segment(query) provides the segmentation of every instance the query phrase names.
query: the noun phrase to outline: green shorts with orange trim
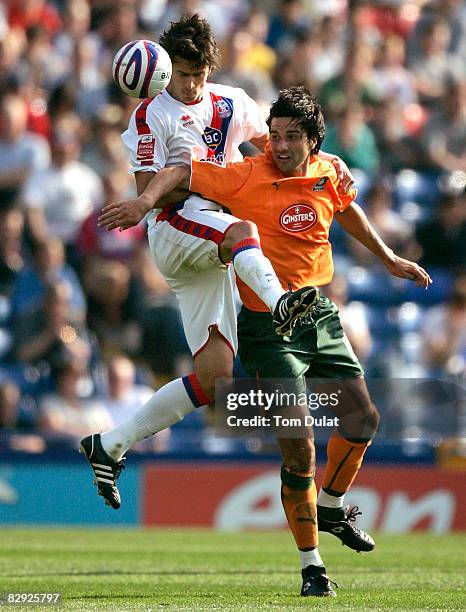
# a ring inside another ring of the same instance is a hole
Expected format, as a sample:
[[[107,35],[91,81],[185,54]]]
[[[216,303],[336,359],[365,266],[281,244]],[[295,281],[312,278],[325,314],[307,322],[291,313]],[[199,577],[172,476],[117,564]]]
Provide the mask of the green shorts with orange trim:
[[[250,377],[264,379],[295,379],[294,386],[296,392],[304,392],[306,387],[305,378],[326,379],[343,379],[364,377],[364,371],[343,330],[336,304],[326,297],[321,297],[312,315],[299,320],[290,337],[280,337],[273,331],[271,314],[251,311],[243,306],[238,317],[239,354],[242,365]]]

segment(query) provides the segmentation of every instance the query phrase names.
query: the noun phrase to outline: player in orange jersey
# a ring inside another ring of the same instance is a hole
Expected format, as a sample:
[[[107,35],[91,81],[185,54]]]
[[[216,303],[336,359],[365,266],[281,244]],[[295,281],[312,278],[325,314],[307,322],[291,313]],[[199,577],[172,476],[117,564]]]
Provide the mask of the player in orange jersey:
[[[329,232],[332,221],[336,219],[348,233],[367,247],[394,276],[409,279],[426,288],[432,283],[429,274],[417,264],[399,257],[382,241],[354,200],[356,191],[341,192],[333,165],[317,157],[324,135],[324,121],[320,107],[304,87],[293,87],[281,92],[277,101],[272,105],[268,121],[270,140],[264,155],[221,167],[192,160],[192,168],[175,167],[161,171],[144,194],[153,204],[179,184],[214,201],[221,202],[237,217],[253,221],[258,227],[263,251],[272,263],[281,283],[297,289],[305,285],[325,285],[332,280],[333,266]],[[361,465],[364,454],[378,426],[379,414],[369,395],[361,367],[342,329],[336,304],[322,296],[313,315],[306,320],[299,320],[290,336],[285,338],[274,335],[270,311],[251,290],[238,279],[240,294],[244,305],[238,319],[239,354],[244,367],[251,377],[292,380],[296,391],[306,391],[305,375],[328,380],[324,388],[335,389],[335,379],[343,390],[344,400],[332,409],[341,421],[328,442],[328,459],[321,489],[318,496],[315,484],[315,454],[312,436],[297,438],[282,437],[278,439],[283,461],[281,473],[283,506],[301,557],[303,585],[302,596],[335,596],[318,551],[318,530],[330,532],[355,551],[371,551],[375,544],[369,535],[350,524],[356,513],[344,511],[343,500]],[[122,227],[132,226],[131,214],[119,213]]]

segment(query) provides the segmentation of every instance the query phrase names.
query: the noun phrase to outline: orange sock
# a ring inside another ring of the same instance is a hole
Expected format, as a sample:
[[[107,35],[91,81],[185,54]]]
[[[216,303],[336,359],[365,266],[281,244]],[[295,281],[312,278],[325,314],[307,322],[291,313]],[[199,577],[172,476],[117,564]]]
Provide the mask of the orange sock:
[[[281,491],[281,496],[282,502],[288,522],[296,543],[299,550],[308,550],[318,546],[318,531],[316,513],[317,490],[313,476],[305,474],[296,474],[289,472],[282,466],[281,475],[282,484]]]
[[[350,487],[355,478],[362,463],[365,452],[371,441],[365,442],[351,442],[344,438],[335,430],[329,440],[327,447],[327,462],[323,480],[322,489],[328,493],[340,496],[344,494]]]

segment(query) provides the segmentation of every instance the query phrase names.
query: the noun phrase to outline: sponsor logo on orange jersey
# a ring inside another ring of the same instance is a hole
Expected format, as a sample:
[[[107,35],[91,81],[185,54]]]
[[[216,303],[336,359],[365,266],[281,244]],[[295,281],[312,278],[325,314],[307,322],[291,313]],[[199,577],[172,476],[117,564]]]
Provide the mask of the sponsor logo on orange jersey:
[[[317,220],[317,215],[315,210],[307,204],[303,203],[297,203],[290,206],[283,211],[280,216],[280,224],[286,231],[295,232],[299,232],[307,230],[315,224]]]

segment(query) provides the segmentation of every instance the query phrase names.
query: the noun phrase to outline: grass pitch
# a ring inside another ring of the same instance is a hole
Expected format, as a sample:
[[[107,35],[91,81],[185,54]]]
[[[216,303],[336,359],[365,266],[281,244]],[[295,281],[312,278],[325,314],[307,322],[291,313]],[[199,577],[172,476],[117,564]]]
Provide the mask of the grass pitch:
[[[430,534],[378,535],[376,551],[359,556],[327,534],[322,534],[320,550],[331,578],[339,584],[337,599],[300,598],[299,559],[290,535],[285,531],[276,532],[222,533],[201,530],[25,529],[0,529],[0,594],[10,592],[62,592],[63,598],[62,609],[90,611],[113,610],[229,610],[298,610],[310,607],[351,610],[466,610],[465,576],[466,572],[466,535],[435,536]],[[3,608],[14,610],[52,610],[58,608],[36,605],[25,607],[18,605]]]

